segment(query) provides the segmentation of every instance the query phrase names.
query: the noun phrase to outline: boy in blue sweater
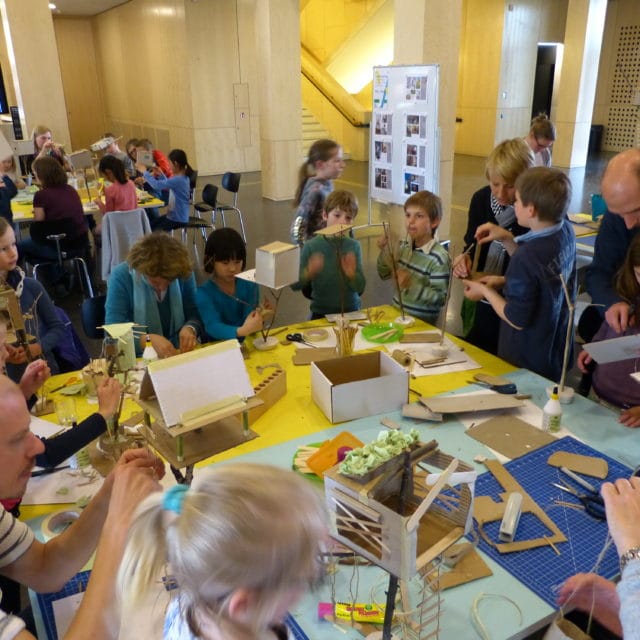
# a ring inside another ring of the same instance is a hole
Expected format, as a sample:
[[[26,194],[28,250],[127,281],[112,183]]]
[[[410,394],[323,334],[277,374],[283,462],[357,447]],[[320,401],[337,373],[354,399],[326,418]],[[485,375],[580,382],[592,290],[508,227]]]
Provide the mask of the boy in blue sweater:
[[[576,257],[575,236],[566,214],[571,195],[571,184],[567,176],[560,171],[544,167],[536,167],[523,172],[516,181],[515,211],[518,223],[530,229],[526,234],[515,238],[505,229],[490,223],[480,226],[476,232],[476,240],[480,244],[495,240],[502,242],[512,258],[504,276],[485,276],[476,281],[464,280],[465,296],[474,300],[485,298],[492,306],[501,320],[498,355],[517,366],[524,367],[554,381],[561,378],[565,340],[569,318],[569,311],[562,285],[563,279],[572,303],[576,293]]]
[[[311,310],[311,319],[320,318],[327,314],[356,311],[360,309],[360,297],[365,287],[365,279],[362,266],[361,250],[359,242],[343,233],[334,236],[318,235],[305,243],[302,250],[300,268],[300,281],[291,287],[295,290],[307,289],[310,284]],[[328,227],[339,224],[351,224],[358,211],[357,198],[350,191],[338,190],[331,193],[325,201],[322,217]]]

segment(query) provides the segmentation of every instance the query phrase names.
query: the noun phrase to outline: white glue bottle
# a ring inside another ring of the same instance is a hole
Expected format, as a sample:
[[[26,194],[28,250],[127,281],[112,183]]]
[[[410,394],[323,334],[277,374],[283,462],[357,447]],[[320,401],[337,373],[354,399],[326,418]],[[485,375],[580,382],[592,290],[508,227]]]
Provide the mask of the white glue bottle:
[[[145,347],[142,356],[145,366],[154,361],[158,360],[158,356],[153,346],[149,335],[147,333],[145,340]]]
[[[543,409],[542,430],[549,432],[558,432],[561,427],[562,409],[558,393],[558,387],[554,385],[550,398],[544,406]]]

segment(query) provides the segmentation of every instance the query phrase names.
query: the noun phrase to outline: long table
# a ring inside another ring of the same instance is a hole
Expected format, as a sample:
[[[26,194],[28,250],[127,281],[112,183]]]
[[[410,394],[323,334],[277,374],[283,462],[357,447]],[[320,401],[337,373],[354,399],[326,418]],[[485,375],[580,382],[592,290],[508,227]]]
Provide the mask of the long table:
[[[201,462],[198,467],[214,463],[225,464],[232,460],[264,462],[290,468],[298,447],[331,438],[341,431],[348,430],[365,442],[373,440],[381,429],[379,415],[333,426],[310,398],[310,366],[296,366],[291,363],[294,345],[280,345],[273,351],[257,352],[247,340],[249,357],[246,362],[252,384],[257,385],[272,373],[272,368],[258,369],[270,364],[278,364],[287,373],[287,394],[251,426],[259,437]],[[485,560],[493,572],[492,576],[444,592],[444,608],[441,618],[441,638],[473,637],[470,614],[471,603],[480,592],[504,594],[516,603],[523,615],[521,624],[516,609],[502,603],[482,604],[481,616],[492,638],[522,638],[554,616],[554,610],[504,569],[485,555]],[[565,405],[563,422],[574,434],[593,447],[631,467],[640,460],[640,443],[635,432],[620,425],[611,411],[578,396],[572,405]],[[426,396],[465,390],[470,375],[479,371],[493,375],[508,375],[518,386],[519,392],[532,394],[532,403],[541,408],[547,398],[545,388],[549,383],[536,375],[515,369],[503,361],[459,340],[451,339],[464,347],[467,353],[482,366],[481,370],[417,378],[410,381],[411,388]],[[437,439],[443,451],[474,465],[480,474],[485,468],[473,460],[476,455],[490,455],[486,447],[464,434],[465,426],[454,417],[446,419],[444,423],[416,423],[405,419],[397,411],[387,414],[404,428],[416,427],[424,440]],[[339,633],[329,622],[316,620],[317,602],[330,600],[332,586],[328,585],[319,592],[307,595],[292,612],[307,637],[318,640],[340,637],[360,638],[356,631],[348,630]],[[143,612],[128,612],[136,621],[127,620],[127,625],[137,636],[125,633],[120,637],[140,637],[140,625],[156,616],[162,616],[162,600],[154,601]],[[382,570],[370,568],[360,568],[360,601],[370,602],[369,587],[385,579]],[[342,568],[332,582],[338,599],[349,597],[352,580],[351,568]],[[321,320],[290,326],[277,336],[282,340],[287,333],[328,325]],[[34,517],[47,511],[47,507],[24,507],[24,517]],[[124,418],[139,410],[133,401],[127,401],[123,411]],[[386,322],[397,318],[397,310],[382,306]],[[81,417],[96,409],[82,400],[78,403]],[[53,389],[69,378],[68,374],[53,378],[48,386]],[[426,326],[419,322],[414,330],[424,330]],[[379,602],[385,599],[378,588],[377,597]],[[554,552],[549,549],[551,568]]]

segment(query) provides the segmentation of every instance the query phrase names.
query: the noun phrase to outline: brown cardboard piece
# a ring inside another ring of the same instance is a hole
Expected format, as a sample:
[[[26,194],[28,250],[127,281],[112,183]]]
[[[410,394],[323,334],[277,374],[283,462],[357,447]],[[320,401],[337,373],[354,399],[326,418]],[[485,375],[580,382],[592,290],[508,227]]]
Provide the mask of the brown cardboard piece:
[[[517,458],[523,455],[555,441],[553,436],[514,416],[505,415],[492,418],[465,431],[467,435],[505,456],[511,459]]]
[[[552,454],[547,461],[549,465],[556,467],[565,467],[572,471],[601,479],[605,479],[608,474],[608,462],[604,459],[590,456],[586,456],[563,451],[559,451]]]
[[[489,496],[477,496],[474,501],[474,517],[478,523],[478,528],[480,536],[500,553],[506,553],[525,550],[545,546],[550,546],[554,543],[564,542],[568,539],[540,506],[536,503],[502,464],[495,460],[486,460],[485,465],[504,489],[505,493],[500,494],[501,502],[497,503]],[[529,540],[518,540],[506,543],[496,542],[490,539],[483,530],[484,524],[501,520],[504,514],[509,493],[518,492],[523,496],[521,513],[533,513],[553,534],[547,536]]]
[[[441,337],[439,333],[435,332],[414,332],[412,333],[406,333],[400,338],[399,343],[439,343]]]
[[[292,358],[293,365],[304,365],[311,364],[312,362],[328,360],[337,357],[336,349],[332,347],[319,347],[315,348],[298,348]]]
[[[442,569],[438,578],[428,581],[431,588],[440,590],[440,591],[471,582],[481,578],[491,576],[493,572],[475,549],[471,549],[450,569]],[[447,553],[451,552],[455,553],[457,548],[471,543],[463,543],[451,546],[444,555],[446,560]],[[423,569],[420,573],[425,573]]]
[[[491,392],[471,395],[459,395],[428,397],[421,397],[420,402],[429,408],[432,412],[439,413],[460,413],[501,409],[514,408],[523,406],[523,402],[510,395],[501,394]]]

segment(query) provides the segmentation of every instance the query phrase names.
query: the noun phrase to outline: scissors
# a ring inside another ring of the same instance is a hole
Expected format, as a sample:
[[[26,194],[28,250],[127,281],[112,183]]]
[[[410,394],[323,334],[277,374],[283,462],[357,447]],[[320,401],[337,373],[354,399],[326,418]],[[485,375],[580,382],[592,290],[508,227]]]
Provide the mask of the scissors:
[[[600,520],[606,520],[606,516],[603,498],[598,493],[589,492],[581,494],[576,490],[564,484],[552,483],[552,485],[575,496],[580,501],[584,507],[586,512],[594,518]]]
[[[292,333],[286,335],[286,340],[290,342],[295,342],[305,344],[313,348],[317,348],[317,346],[306,341],[303,337],[301,333]]]

